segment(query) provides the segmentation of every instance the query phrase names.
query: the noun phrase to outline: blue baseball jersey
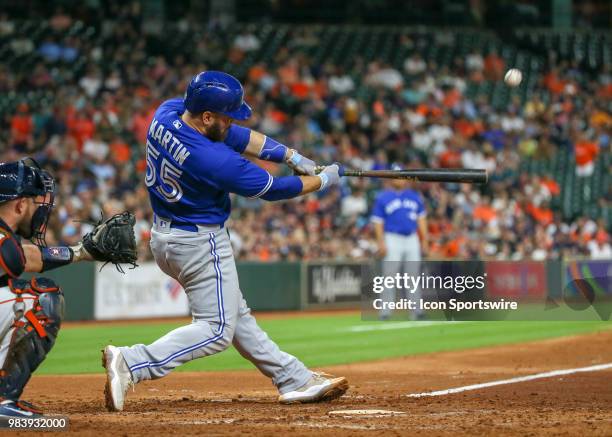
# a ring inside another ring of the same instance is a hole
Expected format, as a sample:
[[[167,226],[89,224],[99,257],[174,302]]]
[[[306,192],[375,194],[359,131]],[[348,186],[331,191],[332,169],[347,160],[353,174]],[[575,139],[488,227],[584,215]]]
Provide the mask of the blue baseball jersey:
[[[249,142],[250,130],[237,125],[231,125],[223,142],[212,141],[182,121],[181,116],[185,110],[183,99],[178,98],[166,101],[158,108],[149,127],[146,143],[146,154],[147,168],[145,180],[154,213],[161,217],[177,222],[197,224],[223,224],[229,216],[231,208],[229,193],[233,192],[246,197],[269,197],[272,186],[284,185],[279,196],[267,200],[295,197],[302,188],[301,182],[294,177],[276,178],[277,182],[268,172],[241,156]]]
[[[373,208],[371,220],[374,222],[384,223],[384,231],[404,235],[411,235],[417,231],[417,220],[425,215],[425,208],[422,198],[418,192],[410,189],[401,191],[389,190],[384,190],[377,195]]]

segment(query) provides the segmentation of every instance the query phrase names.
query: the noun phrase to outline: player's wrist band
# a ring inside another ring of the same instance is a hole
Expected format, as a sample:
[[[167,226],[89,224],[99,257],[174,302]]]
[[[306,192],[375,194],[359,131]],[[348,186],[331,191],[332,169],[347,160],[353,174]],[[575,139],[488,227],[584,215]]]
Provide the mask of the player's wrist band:
[[[317,190],[320,191],[321,191],[325,189],[329,183],[329,177],[328,175],[324,173],[319,173],[321,174],[317,175],[321,180],[321,184],[319,189]]]
[[[291,153],[292,151],[291,157],[287,160],[294,166],[298,166],[303,159],[303,157],[300,153],[293,149],[290,149]]]
[[[62,246],[60,247],[40,247],[41,252],[43,267],[41,271],[42,272],[58,268],[71,263],[73,260],[74,254],[73,250],[69,247]]]
[[[284,162],[288,149],[286,146],[269,137],[266,136],[266,138],[259,154],[259,158],[265,160],[279,163]]]

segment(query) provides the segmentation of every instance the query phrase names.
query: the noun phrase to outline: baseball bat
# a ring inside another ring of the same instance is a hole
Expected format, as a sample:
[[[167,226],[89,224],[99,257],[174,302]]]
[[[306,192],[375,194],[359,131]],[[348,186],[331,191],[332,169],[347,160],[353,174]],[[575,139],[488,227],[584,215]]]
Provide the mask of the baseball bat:
[[[417,169],[395,170],[363,170],[345,169],[343,175],[350,177],[371,177],[393,179],[403,179],[421,182],[448,182],[463,183],[486,184],[488,179],[487,171],[483,169]],[[320,171],[323,167],[316,168]]]

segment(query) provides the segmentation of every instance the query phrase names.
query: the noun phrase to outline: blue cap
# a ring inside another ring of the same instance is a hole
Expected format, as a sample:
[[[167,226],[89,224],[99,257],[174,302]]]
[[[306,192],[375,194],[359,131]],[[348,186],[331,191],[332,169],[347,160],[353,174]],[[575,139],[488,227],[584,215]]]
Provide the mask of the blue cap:
[[[244,91],[240,82],[233,76],[223,72],[215,71],[203,71],[193,77],[188,86],[184,98],[184,103],[187,110],[192,113],[200,113],[206,111],[220,113],[237,120],[246,120],[251,116],[252,112],[251,108],[244,100]]]

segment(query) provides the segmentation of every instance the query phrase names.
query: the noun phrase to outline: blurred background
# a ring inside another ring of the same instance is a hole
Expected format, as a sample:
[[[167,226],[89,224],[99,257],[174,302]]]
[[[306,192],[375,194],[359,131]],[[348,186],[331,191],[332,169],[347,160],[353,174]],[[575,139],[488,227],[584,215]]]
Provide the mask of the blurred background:
[[[100,1],[1,0],[0,12],[0,159],[4,161],[33,156],[54,174],[59,183],[57,205],[48,234],[48,244],[75,244],[99,216],[127,209],[137,214],[137,235],[143,260],[151,258],[148,246],[151,213],[143,180],[145,168],[143,141],[155,108],[162,100],[182,94],[191,75],[206,69],[221,69],[242,79],[254,116],[245,124],[275,138],[323,164],[338,160],[354,168],[383,169],[396,162],[413,167],[465,167],[489,169],[491,181],[486,187],[450,184],[418,184],[426,202],[430,242],[429,259],[555,260],[576,257],[611,258],[610,233],[612,222],[612,69],[611,1],[347,0],[328,2],[320,0]],[[277,204],[235,197],[230,227],[237,259],[254,261],[371,259],[377,249],[370,221],[372,201],[381,183],[375,180],[344,179],[340,189]],[[509,67],[522,69],[524,80],[518,88],[510,88],[501,80]],[[274,174],[285,174],[285,167],[259,162]]]

